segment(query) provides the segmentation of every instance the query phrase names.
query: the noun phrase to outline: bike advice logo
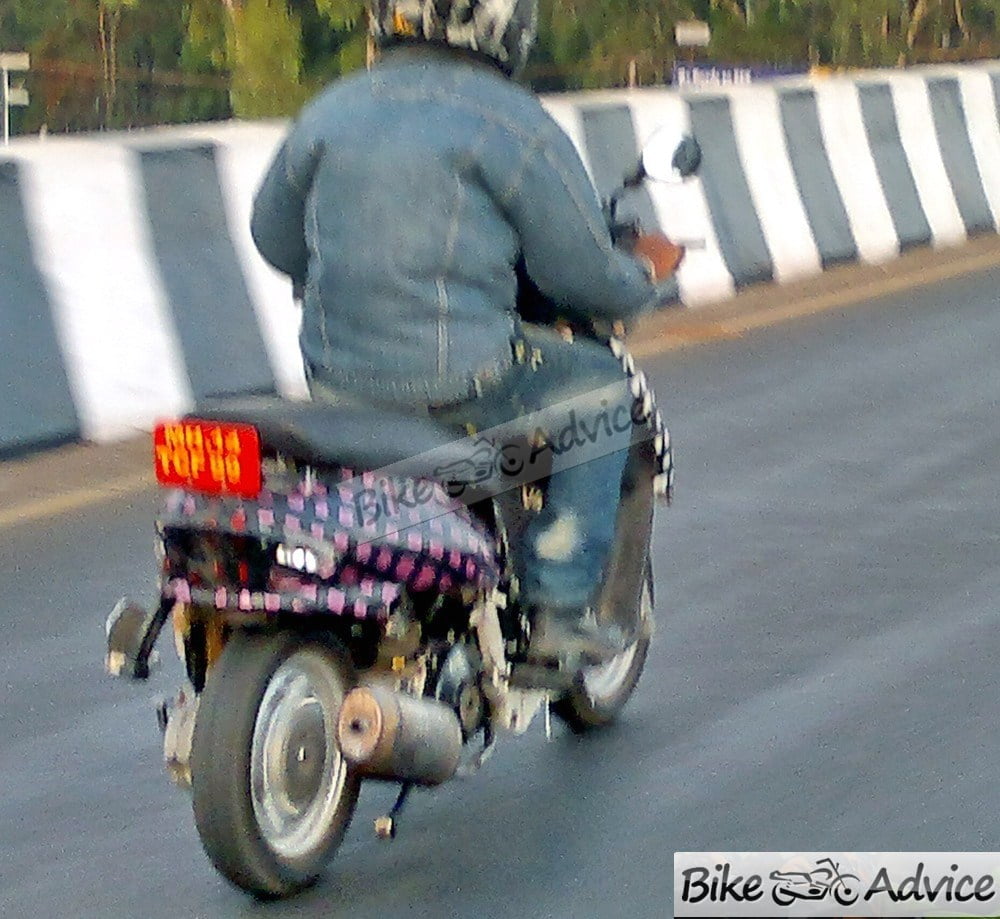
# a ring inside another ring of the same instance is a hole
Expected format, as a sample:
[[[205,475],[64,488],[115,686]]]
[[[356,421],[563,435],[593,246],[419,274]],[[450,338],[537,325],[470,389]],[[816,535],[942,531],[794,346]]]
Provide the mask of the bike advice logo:
[[[449,499],[467,504],[479,502],[646,441],[656,441],[653,429],[643,421],[642,404],[634,398],[625,379],[574,396],[501,424],[340,484],[345,506],[353,512],[353,518],[342,523],[368,532],[374,537],[399,532],[453,511],[453,504],[441,504],[439,492],[424,482],[412,481],[417,471],[446,483],[443,487]]]
[[[875,917],[1000,916],[1000,853],[937,853],[676,853],[674,860],[674,916],[679,917]]]

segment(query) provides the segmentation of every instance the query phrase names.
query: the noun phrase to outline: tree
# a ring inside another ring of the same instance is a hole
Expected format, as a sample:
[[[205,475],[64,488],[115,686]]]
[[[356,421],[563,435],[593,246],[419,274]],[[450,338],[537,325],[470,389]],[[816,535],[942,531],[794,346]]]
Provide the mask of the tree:
[[[304,102],[308,92],[302,81],[302,39],[299,19],[290,12],[285,0],[244,0],[239,4],[234,0],[223,0],[229,13],[229,21],[226,32],[227,53],[226,58],[232,77],[231,95],[234,112],[239,116],[253,118],[278,116],[292,113]]]
[[[233,113],[248,117],[291,114],[327,81],[365,64],[367,47],[365,0],[0,0],[0,47],[33,53],[32,106],[16,115],[24,129],[80,130],[223,117]],[[713,38],[707,57],[735,63],[819,63],[840,66],[883,66],[939,59],[1000,56],[1000,0],[540,0],[540,39],[529,71],[537,88],[552,89],[623,85],[632,62],[643,81],[658,80],[679,52],[673,41],[674,24],[681,19],[698,18],[711,24]]]
[[[541,0],[539,47],[534,58],[547,84],[574,87],[613,85],[624,81],[629,60],[640,62],[648,69],[659,71],[675,54],[673,35],[676,22],[695,18],[698,0]],[[554,78],[557,72],[562,74],[562,80]]]
[[[341,36],[335,55],[336,72],[345,73],[363,66],[370,60],[371,50],[369,44],[366,7],[364,0],[314,0],[316,9],[326,26]]]
[[[97,0],[98,14],[98,28],[104,89],[105,112],[112,113],[117,94],[119,58],[118,60],[118,38],[123,10],[135,8],[140,0]]]

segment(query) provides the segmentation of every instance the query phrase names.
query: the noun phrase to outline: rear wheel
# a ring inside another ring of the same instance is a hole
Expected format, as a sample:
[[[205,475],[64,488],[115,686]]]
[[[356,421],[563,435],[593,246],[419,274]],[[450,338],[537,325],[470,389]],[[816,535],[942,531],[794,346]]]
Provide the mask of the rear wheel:
[[[640,599],[640,637],[621,654],[602,665],[584,668],[577,676],[573,688],[553,705],[552,711],[575,732],[581,733],[607,725],[614,720],[631,697],[644,668],[650,642],[649,635],[653,612],[653,598],[651,570],[647,564]]]
[[[340,707],[351,682],[345,656],[334,644],[292,632],[260,633],[235,632],[210,673],[200,700],[191,753],[193,806],[196,825],[205,851],[217,869],[232,883],[257,897],[276,898],[293,894],[314,882],[340,843],[351,819],[361,781],[350,773],[335,739]]]

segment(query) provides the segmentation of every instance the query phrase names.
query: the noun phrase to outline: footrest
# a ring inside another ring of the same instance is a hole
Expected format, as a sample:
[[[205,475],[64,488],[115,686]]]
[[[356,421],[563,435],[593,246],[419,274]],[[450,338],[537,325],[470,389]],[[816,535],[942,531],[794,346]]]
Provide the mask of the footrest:
[[[515,688],[533,690],[563,694],[572,689],[576,679],[576,673],[562,669],[537,664],[525,663],[520,663],[513,666],[510,677],[510,685]]]

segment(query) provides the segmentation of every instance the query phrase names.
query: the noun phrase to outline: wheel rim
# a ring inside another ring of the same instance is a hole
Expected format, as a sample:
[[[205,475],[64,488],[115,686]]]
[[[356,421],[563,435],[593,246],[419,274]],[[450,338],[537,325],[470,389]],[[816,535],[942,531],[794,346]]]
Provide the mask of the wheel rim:
[[[626,680],[635,658],[639,645],[638,641],[629,646],[625,651],[603,664],[584,668],[583,673],[583,682],[588,697],[595,702],[599,702],[615,695]]]
[[[310,855],[323,845],[343,794],[348,768],[336,742],[336,726],[344,689],[338,674],[324,655],[306,648],[289,657],[273,674],[259,707],[251,747],[250,775],[252,808],[263,840],[276,855],[291,860]]]
[[[620,690],[629,677],[635,658],[644,639],[640,637],[620,654],[603,664],[587,667],[582,670],[583,685],[587,696],[591,701],[598,704],[614,697]],[[644,583],[640,600],[640,630],[644,628],[652,612],[652,602],[648,583]]]

